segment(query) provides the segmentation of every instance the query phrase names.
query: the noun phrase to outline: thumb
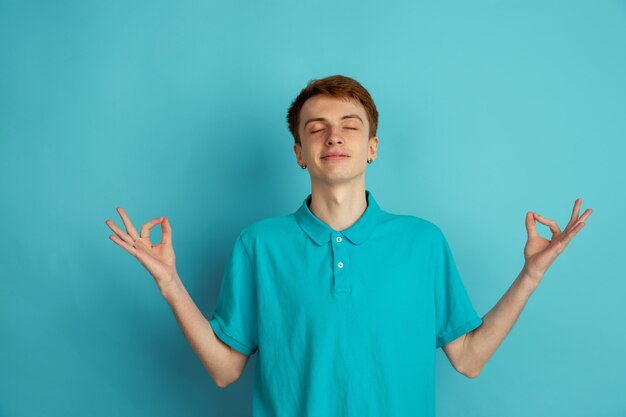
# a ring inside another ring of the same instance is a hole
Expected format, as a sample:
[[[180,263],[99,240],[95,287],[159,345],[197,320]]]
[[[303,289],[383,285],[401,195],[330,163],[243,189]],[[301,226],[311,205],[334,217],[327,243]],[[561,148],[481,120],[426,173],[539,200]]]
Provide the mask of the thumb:
[[[529,238],[538,236],[538,234],[536,230],[536,227],[534,218],[533,213],[529,211],[526,215],[525,223],[528,235]]]

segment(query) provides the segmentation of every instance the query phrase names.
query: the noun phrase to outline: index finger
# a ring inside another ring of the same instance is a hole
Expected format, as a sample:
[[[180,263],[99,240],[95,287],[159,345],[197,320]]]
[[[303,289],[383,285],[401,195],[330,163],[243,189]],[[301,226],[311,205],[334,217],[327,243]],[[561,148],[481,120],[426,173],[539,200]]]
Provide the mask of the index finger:
[[[139,237],[138,233],[137,232],[130,219],[122,207],[118,207],[117,210],[120,215],[125,226],[128,234],[134,239],[138,239]]]
[[[162,222],[163,217],[158,217],[145,224],[141,227],[141,238],[148,239],[150,239],[150,229],[156,225],[157,224]]]
[[[553,236],[557,234],[561,233],[561,231],[558,225],[554,220],[546,218],[542,216],[535,212],[533,212],[533,215],[536,220],[545,225],[548,226],[553,235]]]

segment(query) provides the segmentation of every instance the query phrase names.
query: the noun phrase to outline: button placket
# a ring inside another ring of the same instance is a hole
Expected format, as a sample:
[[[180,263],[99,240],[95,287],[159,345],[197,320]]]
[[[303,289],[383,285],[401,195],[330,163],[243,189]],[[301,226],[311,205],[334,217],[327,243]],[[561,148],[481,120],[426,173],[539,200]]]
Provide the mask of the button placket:
[[[349,269],[348,248],[342,236],[334,233],[331,236],[331,243],[333,255],[333,265],[334,287],[335,292],[337,295],[344,294],[349,294],[351,291],[348,269]]]

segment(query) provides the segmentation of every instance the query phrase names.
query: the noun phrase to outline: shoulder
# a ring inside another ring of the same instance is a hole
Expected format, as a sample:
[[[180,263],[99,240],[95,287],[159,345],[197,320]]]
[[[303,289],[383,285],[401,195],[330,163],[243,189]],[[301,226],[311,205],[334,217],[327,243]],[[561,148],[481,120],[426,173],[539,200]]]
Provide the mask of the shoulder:
[[[436,239],[440,239],[443,235],[443,233],[439,226],[428,220],[414,215],[402,214],[396,214],[381,210],[378,224],[384,228],[389,228],[391,231],[401,233],[409,233],[414,235],[418,235]]]
[[[266,241],[275,239],[284,238],[297,231],[297,224],[293,214],[266,218],[252,223],[247,226],[240,232],[239,236],[245,244],[252,245],[256,242],[262,240]]]

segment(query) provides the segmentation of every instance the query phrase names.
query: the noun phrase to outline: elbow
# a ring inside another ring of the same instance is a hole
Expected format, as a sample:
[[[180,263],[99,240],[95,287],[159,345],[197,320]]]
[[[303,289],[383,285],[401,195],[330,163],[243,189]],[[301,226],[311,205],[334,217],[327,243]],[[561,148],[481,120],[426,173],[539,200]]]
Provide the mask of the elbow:
[[[476,361],[468,360],[470,358],[465,358],[466,360],[456,364],[455,369],[460,373],[466,377],[472,379],[477,378],[480,374],[483,366],[479,364],[481,363],[476,363]]]
[[[217,387],[223,389],[227,387],[236,381],[236,380],[217,379],[214,379],[214,382]]]
[[[214,380],[215,383],[218,388],[222,388],[223,389],[229,386],[230,384],[231,383],[221,380]]]
[[[474,370],[460,371],[461,375],[462,374],[468,378],[473,379],[477,378],[480,374],[481,370],[480,369],[476,369]]]
[[[217,387],[222,388],[222,389],[227,387],[232,384],[238,380],[240,375],[236,375],[238,376],[226,377],[214,377],[213,380]]]
[[[477,378],[480,374],[481,370],[481,368],[468,366],[463,366],[459,365],[459,366],[455,368],[458,372],[468,378],[473,379]]]
[[[477,372],[473,373],[466,373],[465,375],[467,378],[474,379],[478,377],[480,373],[481,372]]]

